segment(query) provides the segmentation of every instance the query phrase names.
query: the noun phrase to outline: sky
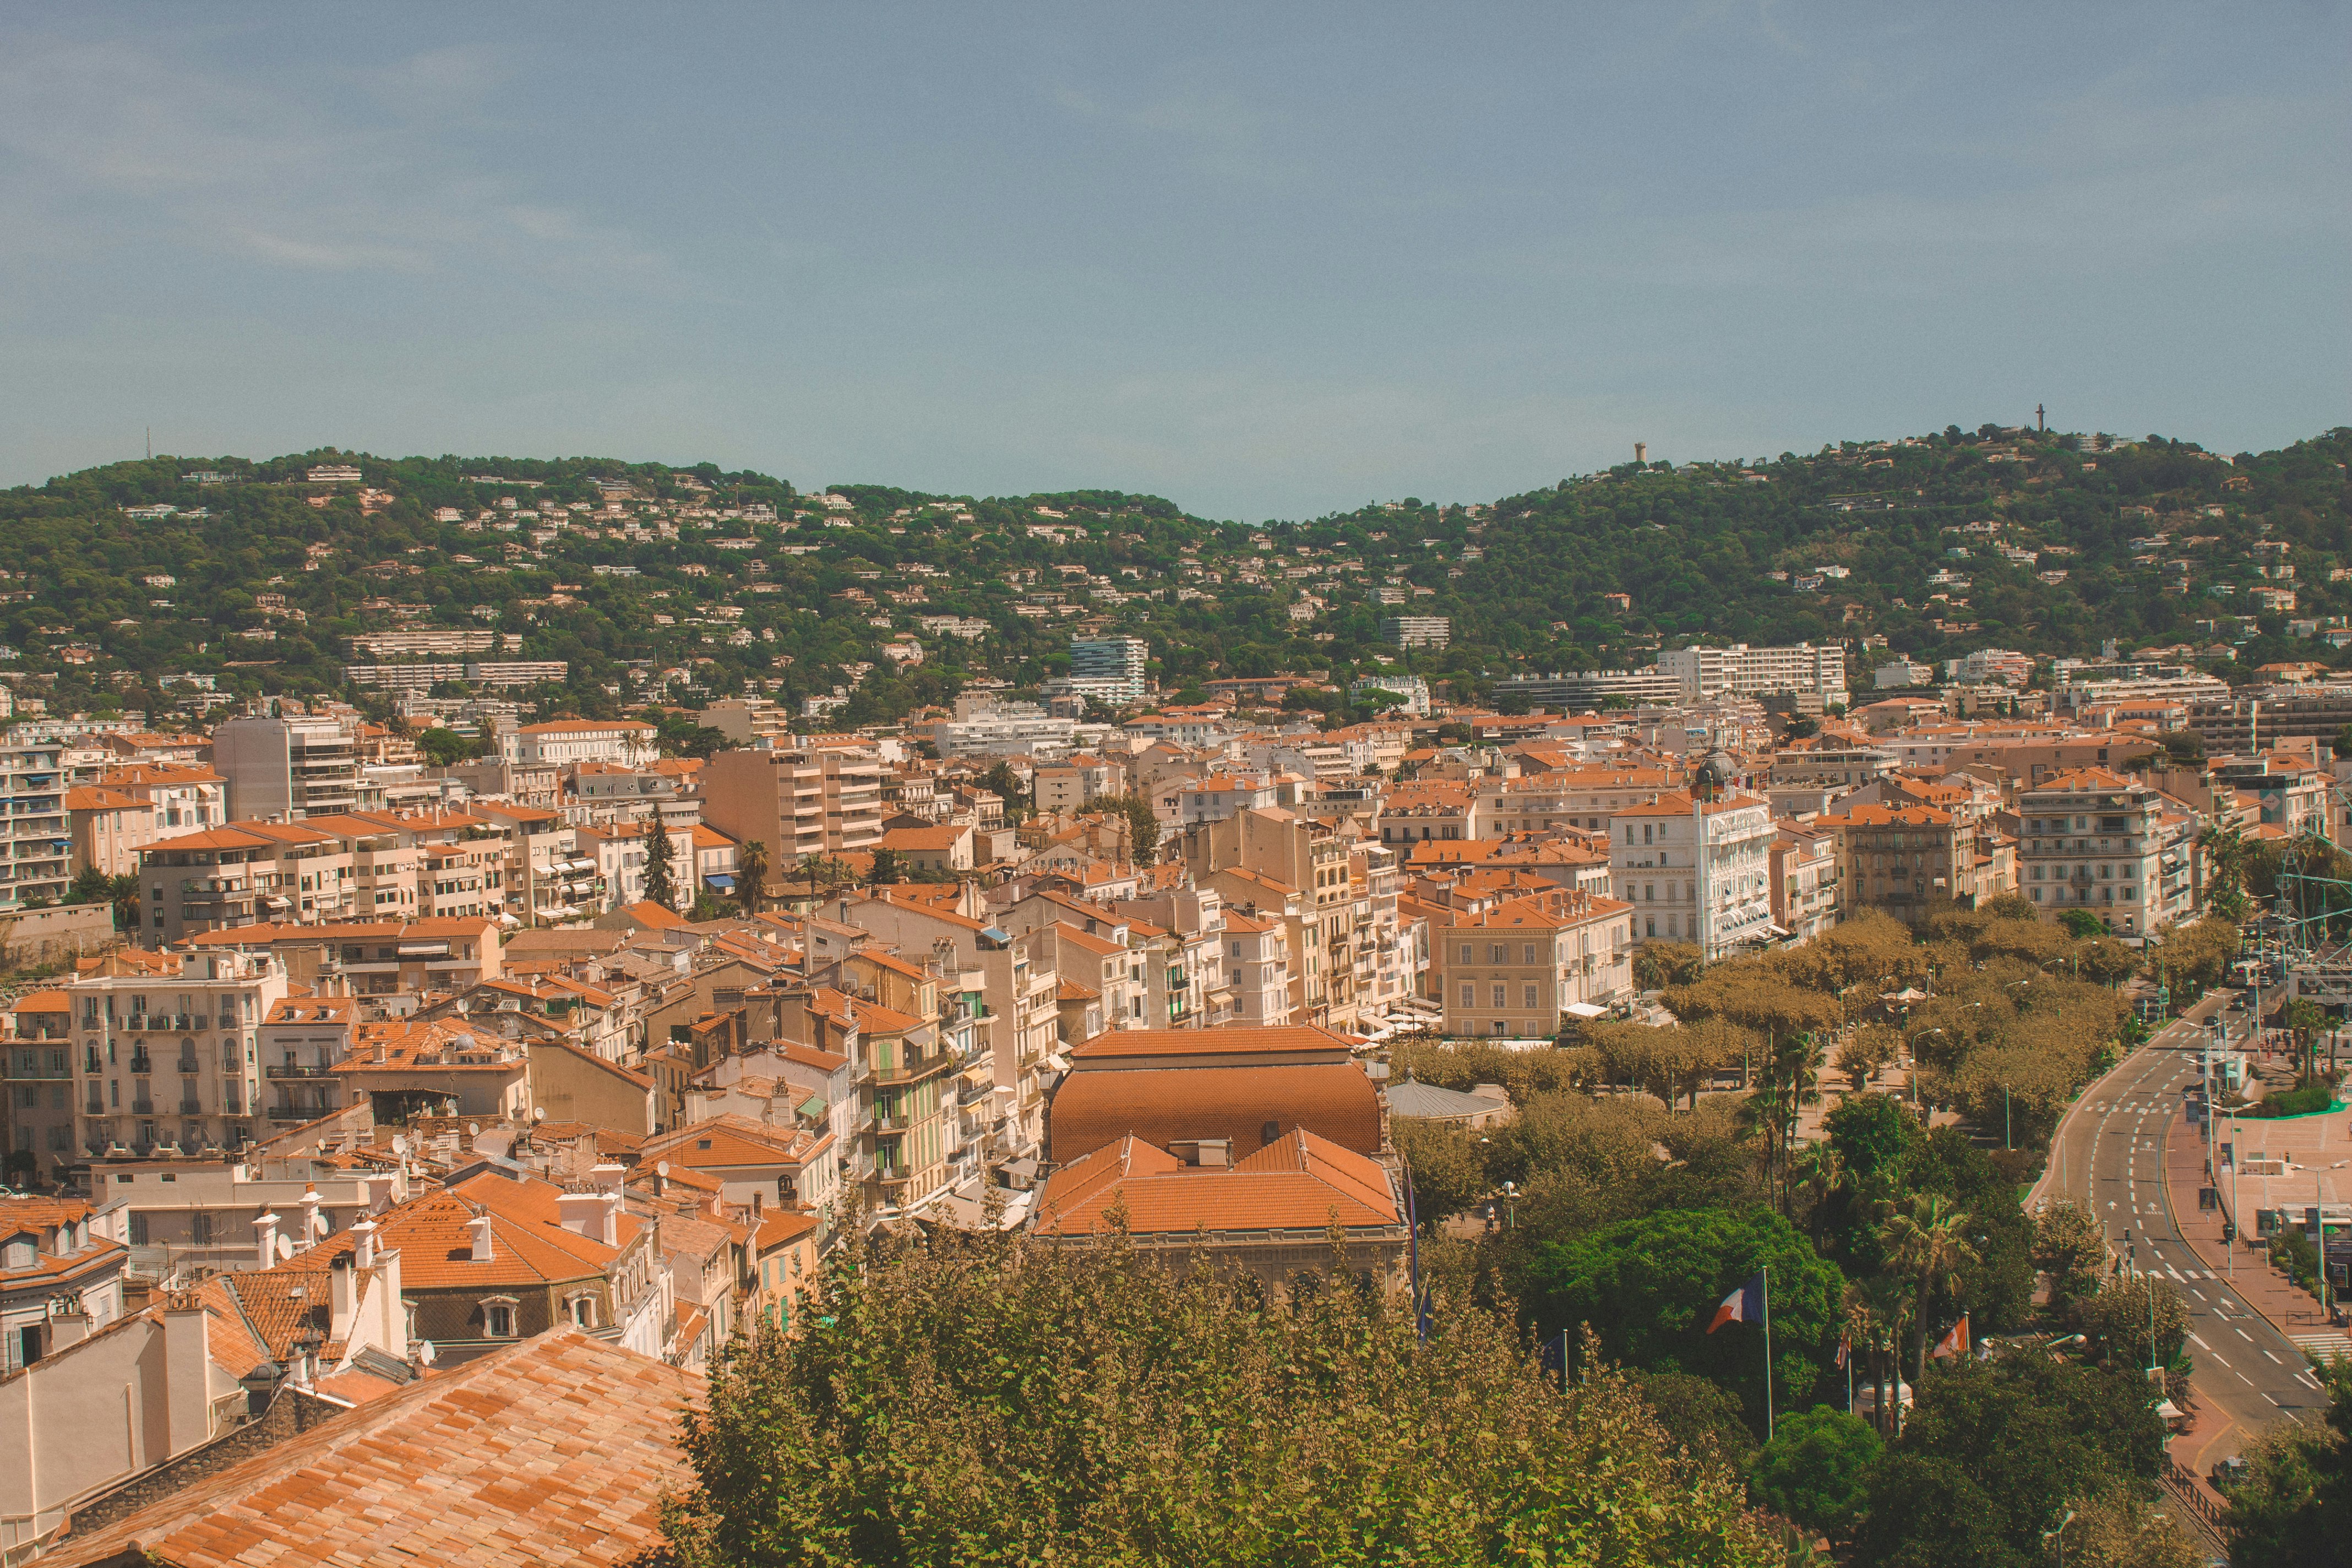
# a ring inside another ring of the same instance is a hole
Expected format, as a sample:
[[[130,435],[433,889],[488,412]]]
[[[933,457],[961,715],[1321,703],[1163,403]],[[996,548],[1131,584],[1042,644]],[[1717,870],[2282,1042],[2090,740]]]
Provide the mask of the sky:
[[[16,4],[0,14],[0,485],[156,451],[205,457],[312,450],[711,461],[815,486],[856,481],[976,496],[1093,488],[1158,493],[1215,518],[1303,518],[1389,499],[1486,500],[1629,459],[1750,458],[1987,421],[2180,437],[2225,452],[2267,449],[2352,421],[2352,19],[2341,5],[1054,5]]]

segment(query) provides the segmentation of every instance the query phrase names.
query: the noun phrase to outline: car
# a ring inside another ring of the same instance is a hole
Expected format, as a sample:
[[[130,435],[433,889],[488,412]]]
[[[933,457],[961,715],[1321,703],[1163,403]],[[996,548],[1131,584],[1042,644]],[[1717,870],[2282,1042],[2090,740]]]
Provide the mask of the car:
[[[2216,1490],[2226,1493],[2245,1478],[2249,1468],[2248,1461],[2240,1456],[2231,1456],[2215,1462],[2209,1473],[2209,1479]]]

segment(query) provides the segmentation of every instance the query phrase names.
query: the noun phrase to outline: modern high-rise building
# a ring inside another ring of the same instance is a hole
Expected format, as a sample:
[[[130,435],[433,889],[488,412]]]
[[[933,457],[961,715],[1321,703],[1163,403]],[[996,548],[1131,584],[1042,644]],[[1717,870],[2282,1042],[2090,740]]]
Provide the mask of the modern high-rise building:
[[[756,841],[764,845],[774,878],[789,881],[794,863],[803,857],[870,848],[881,838],[881,766],[871,747],[810,744],[730,749],[714,753],[702,773],[702,821],[738,842]]]
[[[226,805],[230,819],[298,820],[311,815],[351,811],[359,805],[359,768],[354,737],[332,719],[268,717],[236,718],[219,724],[214,735],[214,768],[226,781]]]
[[[1400,647],[1445,647],[1450,640],[1450,617],[1422,616],[1400,616],[1383,618],[1381,624],[1381,634],[1384,641]]]
[[[50,743],[0,749],[0,910],[16,909],[32,900],[60,902],[68,888],[72,845],[60,746]]]
[[[1141,638],[1124,637],[1093,638],[1073,637],[1070,647],[1071,671],[1066,682],[1058,683],[1071,692],[1115,700],[1133,700],[1143,697],[1147,681],[1148,644]]]
[[[1677,679],[1684,702],[1697,702],[1725,696],[1748,696],[1782,692],[1818,693],[1825,704],[1844,704],[1848,699],[1843,647],[1801,644],[1792,647],[1754,647],[1742,643],[1716,647],[1697,646],[1661,652],[1655,669]]]

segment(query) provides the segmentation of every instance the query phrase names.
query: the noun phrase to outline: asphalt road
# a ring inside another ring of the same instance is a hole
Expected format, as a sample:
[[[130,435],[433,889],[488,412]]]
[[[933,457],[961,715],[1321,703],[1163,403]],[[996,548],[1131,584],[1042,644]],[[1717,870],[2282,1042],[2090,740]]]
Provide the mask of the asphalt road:
[[[2200,1402],[2219,1410],[2239,1429],[2205,1446],[2206,1461],[2237,1451],[2246,1437],[2286,1418],[2313,1422],[2325,1419],[2326,1401],[2303,1353],[2189,1249],[2175,1224],[2164,1175],[2165,1149],[2173,1119],[2183,1114],[2182,1089],[2201,1079],[2201,1049],[2223,998],[2216,995],[2168,1026],[2090,1088],[2059,1131],[2048,1190],[2087,1202],[2105,1222],[2111,1244],[2120,1252],[2128,1227],[2140,1268],[2157,1269],[2179,1284],[2189,1309],[2193,1379]],[[2224,1013],[2234,1039],[2246,1014]]]

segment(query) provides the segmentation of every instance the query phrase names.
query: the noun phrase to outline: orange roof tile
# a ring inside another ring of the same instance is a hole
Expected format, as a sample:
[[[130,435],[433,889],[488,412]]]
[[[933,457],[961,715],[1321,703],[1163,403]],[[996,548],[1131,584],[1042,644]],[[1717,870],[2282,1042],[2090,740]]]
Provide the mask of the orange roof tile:
[[[94,1564],[143,1551],[151,1561],[205,1568],[268,1563],[275,1568],[401,1561],[505,1568],[548,1563],[620,1564],[664,1547],[657,1510],[662,1493],[691,1481],[677,1444],[678,1411],[701,1393],[694,1374],[562,1328],[376,1398],[183,1489],[95,1534],[62,1542],[48,1560],[63,1564]]]
[[[1402,1218],[1387,1173],[1377,1161],[1297,1130],[1228,1169],[1189,1166],[1136,1138],[1124,1138],[1051,1176],[1038,1200],[1036,1231],[1050,1237],[1091,1235],[1107,1228],[1105,1214],[1116,1205],[1124,1206],[1127,1228],[1135,1235],[1189,1235],[1203,1230],[1322,1229],[1337,1219],[1343,1227],[1393,1227]]]

